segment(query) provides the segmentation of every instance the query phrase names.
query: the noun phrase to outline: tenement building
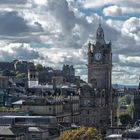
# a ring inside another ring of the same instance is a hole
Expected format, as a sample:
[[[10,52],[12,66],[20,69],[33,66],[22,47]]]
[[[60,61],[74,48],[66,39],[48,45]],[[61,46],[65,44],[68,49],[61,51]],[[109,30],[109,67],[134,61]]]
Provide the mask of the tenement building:
[[[134,108],[133,121],[135,122],[140,119],[140,83],[139,81],[139,86],[137,92],[135,92],[134,97]]]
[[[115,115],[111,112],[116,112],[112,108],[112,88],[111,84],[112,62],[112,55],[111,42],[107,43],[105,42],[103,29],[99,23],[99,26],[96,32],[96,42],[94,43],[90,43],[89,41],[88,48],[88,82],[89,84],[81,86],[80,93],[80,116],[81,124],[88,126],[92,126],[99,127],[99,128],[104,127],[104,128],[113,122],[113,115]]]

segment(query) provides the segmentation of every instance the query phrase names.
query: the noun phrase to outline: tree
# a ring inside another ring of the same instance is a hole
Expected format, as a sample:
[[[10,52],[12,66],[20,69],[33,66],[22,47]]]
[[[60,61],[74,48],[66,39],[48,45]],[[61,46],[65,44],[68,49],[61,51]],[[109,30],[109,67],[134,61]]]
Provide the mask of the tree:
[[[16,75],[17,78],[25,78],[26,76],[26,74],[24,73],[17,72]]]
[[[132,119],[130,115],[127,113],[120,113],[119,115],[120,123],[121,121],[122,125],[126,125],[132,123]]]
[[[119,106],[123,104],[124,105],[125,104],[126,106],[126,103],[125,96],[121,97],[119,97],[118,104]]]
[[[35,67],[37,71],[41,71],[43,68],[44,67],[40,64],[37,64]]]
[[[101,140],[102,138],[102,137],[101,133],[94,128],[90,127],[82,127],[78,129],[64,131],[57,140]]]
[[[15,72],[13,71],[11,71],[7,69],[2,72],[2,76],[15,76]]]
[[[126,95],[128,96],[125,96],[126,103],[129,105],[130,105],[132,101],[132,97],[130,95]]]

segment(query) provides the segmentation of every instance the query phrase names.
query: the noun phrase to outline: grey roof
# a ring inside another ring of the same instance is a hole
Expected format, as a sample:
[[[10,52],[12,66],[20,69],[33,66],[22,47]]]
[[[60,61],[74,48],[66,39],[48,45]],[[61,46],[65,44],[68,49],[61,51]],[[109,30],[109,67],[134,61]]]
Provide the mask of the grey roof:
[[[21,131],[19,129],[13,128],[10,126],[0,126],[0,136],[14,136],[21,133]]]
[[[22,105],[25,100],[19,100],[17,101],[12,103],[12,105]]]
[[[28,130],[30,132],[42,132],[42,129],[38,127],[29,127]]]
[[[30,119],[35,118],[49,118],[47,119],[57,118],[53,116],[14,116],[10,115],[12,116],[8,115],[10,116],[0,116],[0,118],[12,118],[10,119],[15,118],[32,118]]]

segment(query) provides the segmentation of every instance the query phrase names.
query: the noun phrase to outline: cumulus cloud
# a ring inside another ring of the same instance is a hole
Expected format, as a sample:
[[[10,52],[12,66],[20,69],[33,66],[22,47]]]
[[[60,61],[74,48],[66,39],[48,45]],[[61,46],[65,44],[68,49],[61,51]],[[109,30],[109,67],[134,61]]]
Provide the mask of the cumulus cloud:
[[[0,45],[4,43],[1,42],[8,42],[10,45],[1,45],[5,47],[0,47],[0,60],[5,60],[9,61],[16,58],[29,60],[33,60],[47,66],[60,67],[64,64],[71,64],[75,65],[78,75],[82,75],[86,80],[87,68],[85,65],[87,62],[87,50],[86,46],[88,41],[94,42],[96,37],[96,30],[98,27],[99,19],[101,19],[103,29],[104,29],[106,43],[111,40],[112,42],[113,61],[114,65],[113,70],[113,82],[121,82],[130,83],[132,79],[132,81],[136,83],[135,78],[138,71],[139,61],[140,31],[139,18],[131,15],[124,19],[115,19],[116,16],[120,16],[124,14],[135,13],[139,13],[139,9],[140,3],[136,0],[132,1],[132,0],[123,1],[125,0],[110,0],[106,1],[98,0],[58,0],[60,1],[52,0],[23,0],[20,4],[18,0],[1,0],[0,3],[2,5],[0,9]],[[103,12],[105,14],[102,18],[99,14]],[[92,14],[89,8],[93,8]],[[109,16],[105,20],[104,16]],[[21,43],[28,43],[25,45]],[[6,11],[6,6],[8,8]]]
[[[106,1],[98,0],[93,0],[95,1],[91,0],[86,0],[84,1],[80,1],[80,3],[82,3],[85,8],[95,8],[102,7],[108,5],[118,5],[127,7],[131,7],[138,8],[140,5],[139,1],[135,0],[126,0],[128,1],[120,0],[114,0],[116,1],[112,0],[104,0]]]
[[[41,56],[42,56],[48,60],[43,64],[46,65],[52,65],[54,67],[58,67],[58,65],[63,66],[61,65],[66,64],[73,65],[71,64],[78,65],[85,65],[86,60],[84,59],[85,53],[86,52],[82,50],[84,49],[78,49],[75,53],[75,49],[64,50],[63,48],[48,48],[42,47],[44,48],[39,48],[37,49]]]
[[[122,10],[119,6],[113,5],[114,6],[110,6],[103,9],[103,12],[105,16],[120,16],[122,14]]]
[[[12,4],[10,5],[15,4],[24,4],[28,1],[26,0],[0,0],[0,4]]]
[[[140,39],[139,34],[140,36],[140,18],[132,17],[130,18],[124,22],[122,29],[122,33],[129,35],[130,37],[134,37],[134,39],[139,41]]]
[[[50,14],[54,16],[58,23],[59,21],[64,32],[66,31],[66,33],[70,33],[70,32],[75,25],[75,16],[73,12],[74,11],[70,11],[68,5],[67,1],[65,0],[61,0],[61,3],[60,1],[52,0],[48,0],[47,7],[49,13],[50,11]],[[68,19],[70,19],[69,21],[68,23]]]
[[[111,82],[116,83],[118,83],[123,85],[125,84],[136,85],[137,82],[138,84],[138,76],[137,74],[139,73],[139,69],[138,67],[124,66],[122,67],[121,65],[117,64],[115,66],[114,64],[112,75],[113,73],[113,81]]]
[[[6,12],[0,13],[0,22],[1,20],[0,25],[0,34],[3,35],[9,35],[7,36],[13,35],[13,36],[15,35],[19,35],[17,34],[28,32],[28,27],[25,20],[23,18],[19,16],[17,12],[13,11],[14,12]]]
[[[32,47],[28,44],[12,43],[7,45],[6,45],[2,47],[0,47],[0,59],[3,61],[11,61],[15,59],[26,60],[31,60],[39,58],[39,54],[35,49],[31,48]]]
[[[110,16],[114,17],[117,16],[121,16],[125,14],[139,14],[140,13],[140,9],[138,8],[131,8],[130,6],[128,11],[128,7],[118,6],[119,5],[114,5],[112,6],[108,6],[103,9],[103,14],[106,16]]]

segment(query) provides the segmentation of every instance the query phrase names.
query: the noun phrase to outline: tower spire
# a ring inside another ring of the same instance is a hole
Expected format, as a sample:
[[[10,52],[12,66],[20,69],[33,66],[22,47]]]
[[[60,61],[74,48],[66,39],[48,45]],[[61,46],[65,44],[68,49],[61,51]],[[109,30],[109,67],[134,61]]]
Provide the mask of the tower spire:
[[[99,27],[101,27],[101,18],[99,16]]]
[[[100,18],[99,21],[99,27],[97,28],[96,35],[96,43],[105,44],[104,35],[103,27],[102,29]]]
[[[140,90],[140,74],[139,77],[139,85],[138,89]]]

